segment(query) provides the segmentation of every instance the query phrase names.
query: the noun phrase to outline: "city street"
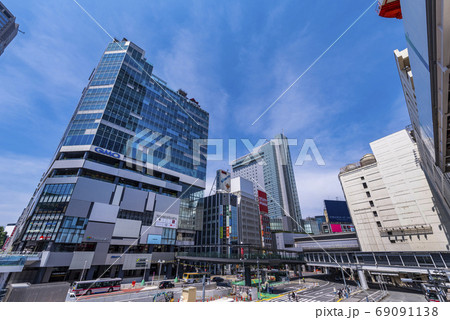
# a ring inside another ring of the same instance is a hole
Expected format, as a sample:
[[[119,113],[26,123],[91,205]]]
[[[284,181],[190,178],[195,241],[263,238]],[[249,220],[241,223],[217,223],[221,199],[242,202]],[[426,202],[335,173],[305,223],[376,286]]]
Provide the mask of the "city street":
[[[293,283],[280,286],[276,288],[275,292],[279,292],[283,295],[269,300],[267,301],[274,302],[285,302],[292,301],[287,293],[296,292],[298,298],[297,302],[328,302],[337,301],[337,295],[333,293],[335,287],[337,291],[344,286],[342,284],[318,279],[307,279],[307,283],[314,282],[319,285],[305,290],[299,289],[302,286],[297,284],[297,285]],[[356,288],[355,286],[349,286],[353,292]]]
[[[90,296],[81,297],[77,302],[153,302],[154,297],[159,294],[173,292],[174,296],[174,301],[178,301],[181,297],[182,287],[178,287],[167,289],[153,289],[152,287],[148,287],[141,290],[133,292],[129,292],[121,291],[114,293],[109,293],[101,294]],[[215,289],[209,290],[205,290],[205,298],[216,297],[225,295],[228,288],[224,287],[218,287]],[[201,299],[202,291],[201,287],[197,287],[197,299]]]

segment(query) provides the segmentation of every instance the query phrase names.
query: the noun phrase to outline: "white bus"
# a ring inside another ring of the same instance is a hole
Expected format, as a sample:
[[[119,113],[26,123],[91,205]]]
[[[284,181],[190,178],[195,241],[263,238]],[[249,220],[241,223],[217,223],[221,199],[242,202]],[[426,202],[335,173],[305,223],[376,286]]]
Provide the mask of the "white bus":
[[[104,278],[102,279],[93,280],[79,281],[74,283],[71,290],[76,296],[85,295],[89,295],[93,294],[111,292],[120,290],[121,286],[122,278]]]

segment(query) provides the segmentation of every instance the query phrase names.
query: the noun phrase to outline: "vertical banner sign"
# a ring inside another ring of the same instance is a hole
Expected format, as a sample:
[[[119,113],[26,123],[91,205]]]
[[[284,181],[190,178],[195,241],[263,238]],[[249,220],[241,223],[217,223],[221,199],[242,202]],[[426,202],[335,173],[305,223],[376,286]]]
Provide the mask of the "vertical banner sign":
[[[268,213],[268,207],[267,194],[264,192],[260,190],[258,190],[258,196],[259,208],[260,212]]]

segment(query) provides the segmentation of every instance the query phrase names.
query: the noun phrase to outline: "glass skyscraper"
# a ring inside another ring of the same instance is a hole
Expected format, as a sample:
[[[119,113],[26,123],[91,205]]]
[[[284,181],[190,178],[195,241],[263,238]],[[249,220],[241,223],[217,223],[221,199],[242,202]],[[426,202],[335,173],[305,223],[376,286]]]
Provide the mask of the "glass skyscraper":
[[[251,153],[234,161],[232,165],[232,177],[242,177],[253,182],[254,186],[254,196],[258,198],[258,190],[266,192],[268,201],[268,209],[270,220],[270,227],[272,231],[302,231],[301,222],[301,212],[293,169],[288,142],[286,136],[279,134],[275,138],[259,147],[255,148]]]
[[[203,196],[206,174],[206,146],[202,146],[199,151],[195,150],[195,139],[208,139],[209,115],[193,98],[189,99],[183,90],[172,91],[163,80],[153,74],[153,67],[145,58],[145,51],[124,38],[109,44],[92,74],[60,143],[50,167],[43,177],[32,199],[19,220],[15,239],[11,242],[12,250],[19,251],[42,252],[40,267],[27,273],[27,280],[18,273],[14,273],[11,281],[43,282],[79,279],[83,269],[87,270],[83,278],[90,279],[101,276],[118,277],[149,277],[151,264],[164,259],[163,273],[171,274],[176,245],[193,245],[196,232],[202,228]]]

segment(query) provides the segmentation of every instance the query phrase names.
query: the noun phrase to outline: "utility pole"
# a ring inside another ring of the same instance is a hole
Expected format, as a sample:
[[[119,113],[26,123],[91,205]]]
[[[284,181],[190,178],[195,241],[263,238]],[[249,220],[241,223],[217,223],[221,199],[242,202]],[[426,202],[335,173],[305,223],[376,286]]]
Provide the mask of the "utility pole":
[[[343,269],[343,267],[341,267],[341,271],[344,284],[345,289],[347,287],[346,282],[345,275]]]
[[[259,257],[257,257],[257,269],[258,285],[258,290],[260,293],[261,289],[261,281],[260,276],[259,261]]]
[[[160,263],[159,273],[158,280],[161,281],[160,276],[161,276],[161,272],[162,264],[165,263],[165,260],[158,260],[159,265]]]
[[[205,302],[205,290],[206,280],[206,276],[204,273],[202,283],[203,288],[202,293],[202,302]]]
[[[145,261],[144,270],[142,282],[141,283],[143,287],[145,284],[145,278],[147,263],[148,260],[146,259]]]
[[[83,269],[80,279],[80,281],[82,281],[86,267],[87,261],[85,260]]]

